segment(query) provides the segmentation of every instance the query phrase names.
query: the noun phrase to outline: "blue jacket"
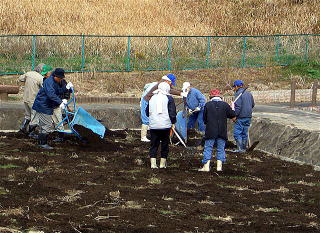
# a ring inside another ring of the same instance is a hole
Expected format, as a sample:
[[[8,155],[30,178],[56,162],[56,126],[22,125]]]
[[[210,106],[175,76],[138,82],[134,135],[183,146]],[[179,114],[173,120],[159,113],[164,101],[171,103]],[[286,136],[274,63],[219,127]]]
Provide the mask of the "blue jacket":
[[[243,93],[240,98],[235,102],[235,109],[236,117],[239,118],[251,118],[252,116],[252,111],[255,105],[253,97],[251,93],[247,91],[245,91],[243,92],[244,88],[240,88],[236,91],[235,96],[236,98],[242,91]]]
[[[195,88],[191,88],[186,98],[186,102],[187,106],[189,109],[193,110],[197,107],[200,107],[202,110],[206,103],[206,99],[204,95],[197,89]]]
[[[34,102],[32,109],[36,111],[37,112],[43,113],[48,115],[52,115],[53,113],[53,109],[60,105],[62,102],[61,98],[58,96],[61,94],[62,90],[60,86],[56,81],[55,83],[53,76],[48,77],[43,83],[43,86],[39,91]]]

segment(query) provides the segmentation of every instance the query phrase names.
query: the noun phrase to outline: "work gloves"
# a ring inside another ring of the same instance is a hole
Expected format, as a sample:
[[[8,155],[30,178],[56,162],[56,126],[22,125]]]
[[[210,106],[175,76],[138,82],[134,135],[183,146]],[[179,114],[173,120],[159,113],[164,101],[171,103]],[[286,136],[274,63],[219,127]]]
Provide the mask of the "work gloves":
[[[200,107],[196,107],[193,111],[193,112],[197,112],[201,110],[201,108]]]
[[[186,98],[188,94],[188,92],[182,91],[180,95],[181,95],[181,96]]]
[[[66,99],[63,99],[62,102],[59,107],[64,110],[65,109],[68,102]]]
[[[70,82],[68,82],[66,86],[66,89],[70,90],[68,89],[73,89],[73,84]]]

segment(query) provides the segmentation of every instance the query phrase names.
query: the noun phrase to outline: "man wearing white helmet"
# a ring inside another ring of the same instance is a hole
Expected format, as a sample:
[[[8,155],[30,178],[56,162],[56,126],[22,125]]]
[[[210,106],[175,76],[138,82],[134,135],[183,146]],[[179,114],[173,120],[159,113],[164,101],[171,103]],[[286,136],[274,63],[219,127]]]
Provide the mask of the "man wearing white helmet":
[[[149,119],[147,115],[146,117],[146,111],[145,111],[149,101],[154,94],[153,92],[158,89],[159,84],[163,82],[165,82],[169,84],[170,90],[170,94],[175,95],[181,95],[181,91],[176,89],[171,88],[176,85],[175,80],[176,82],[176,78],[172,73],[168,75],[162,77],[160,82],[155,82],[149,83],[144,86],[144,90],[142,96],[141,95],[140,107],[141,119],[142,123],[141,130],[141,141],[146,142],[150,142],[150,141],[147,137],[147,132],[149,124]]]
[[[203,118],[204,105],[206,104],[206,100],[205,96],[197,89],[190,86],[192,85],[188,82],[184,82],[183,85],[182,91],[185,98],[186,105],[188,109],[189,114],[189,119],[187,125],[187,129],[191,129],[195,128],[195,124],[197,121],[198,125],[198,129],[203,135],[205,131],[205,127],[204,123]]]
[[[170,94],[170,86],[167,82],[162,82],[158,85],[158,89],[154,91],[154,94],[151,98],[147,106],[146,110],[146,114],[149,118],[150,123],[151,145],[149,155],[150,155],[151,169],[158,168],[156,160],[158,149],[161,142],[161,153],[160,168],[166,168],[166,161],[168,156],[169,150],[169,140],[170,130],[172,125],[176,123],[176,108],[173,97]]]

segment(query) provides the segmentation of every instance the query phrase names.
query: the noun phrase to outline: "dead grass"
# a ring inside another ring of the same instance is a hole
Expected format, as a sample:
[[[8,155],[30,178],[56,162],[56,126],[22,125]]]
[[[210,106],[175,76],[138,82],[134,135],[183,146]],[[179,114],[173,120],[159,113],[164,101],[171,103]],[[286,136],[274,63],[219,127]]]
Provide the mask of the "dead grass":
[[[213,35],[267,34],[290,33],[319,33],[320,27],[319,19],[320,5],[318,1],[310,0],[299,1],[287,0],[249,0],[245,1],[233,0],[186,0],[182,1],[168,0],[116,0],[110,1],[88,0],[84,1],[76,0],[57,0],[49,6],[46,0],[1,0],[0,5],[0,11],[1,19],[0,24],[1,34],[68,34],[125,35]],[[59,17],[56,16],[59,11]]]

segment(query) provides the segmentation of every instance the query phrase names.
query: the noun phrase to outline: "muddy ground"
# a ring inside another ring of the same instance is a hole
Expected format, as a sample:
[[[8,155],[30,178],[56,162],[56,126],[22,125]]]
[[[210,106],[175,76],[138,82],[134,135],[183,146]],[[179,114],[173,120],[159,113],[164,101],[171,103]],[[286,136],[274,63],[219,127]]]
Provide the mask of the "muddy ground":
[[[27,232],[31,230],[47,232],[191,232],[320,232],[320,172],[313,171],[312,167],[286,162],[257,151],[239,155],[227,151],[227,162],[222,173],[218,174],[213,170],[209,173],[200,173],[195,169],[200,168],[201,148],[184,149],[180,146],[171,146],[167,169],[151,170],[148,157],[148,144],[139,141],[139,132],[124,131],[108,137],[99,144],[83,144],[72,138],[63,143],[58,144],[50,143],[56,148],[51,151],[44,151],[35,146],[36,142],[18,133],[0,133],[0,232]]]

